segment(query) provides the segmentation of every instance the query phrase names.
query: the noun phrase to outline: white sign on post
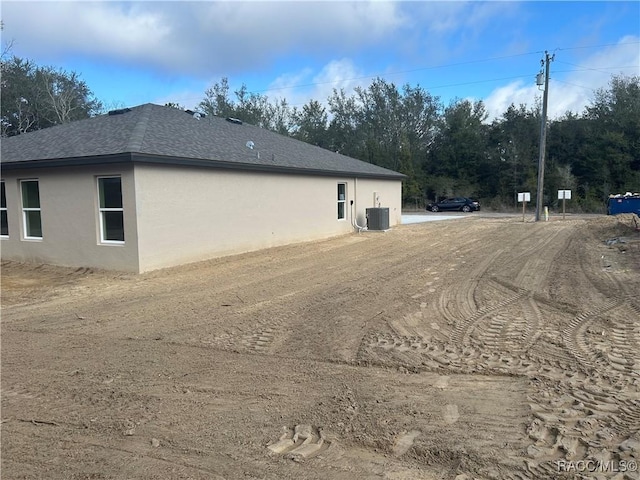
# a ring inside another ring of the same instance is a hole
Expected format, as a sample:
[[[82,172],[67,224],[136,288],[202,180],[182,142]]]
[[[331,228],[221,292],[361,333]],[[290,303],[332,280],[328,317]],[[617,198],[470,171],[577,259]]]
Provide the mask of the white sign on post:
[[[570,200],[571,198],[571,190],[558,190],[558,199],[561,200]]]
[[[518,195],[518,202],[524,203],[523,204],[523,223],[525,220],[525,215],[526,205],[530,200],[530,192],[519,192]]]
[[[558,190],[558,200],[562,200],[563,216],[563,221],[565,218],[565,212],[566,210],[565,201],[571,199],[571,190]]]
[[[518,193],[518,202],[529,202],[530,200],[530,192],[522,192]]]

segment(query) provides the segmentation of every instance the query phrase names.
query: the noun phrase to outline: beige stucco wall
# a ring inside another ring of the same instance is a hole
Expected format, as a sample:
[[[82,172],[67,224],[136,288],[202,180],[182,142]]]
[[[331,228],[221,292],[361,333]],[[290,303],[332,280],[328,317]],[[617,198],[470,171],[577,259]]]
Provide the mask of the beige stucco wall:
[[[140,269],[144,271],[231,254],[339,235],[353,232],[350,200],[354,200],[354,211],[361,226],[365,223],[365,208],[374,206],[374,192],[378,192],[380,206],[390,208],[390,225],[400,224],[401,210],[401,181],[293,175],[213,169],[200,169],[172,166],[136,165],[135,177]],[[346,219],[337,220],[337,183],[347,183]]]
[[[227,255],[354,232],[353,216],[361,226],[366,224],[365,209],[376,206],[389,207],[391,226],[399,224],[401,212],[401,181],[293,175],[144,164],[101,167],[56,168],[39,170],[6,171],[1,175],[6,187],[9,237],[0,240],[0,257],[7,260],[141,272]],[[100,242],[96,177],[104,175],[120,175],[122,179],[125,231],[124,245],[104,244]],[[24,240],[19,183],[20,179],[39,179],[43,240]],[[346,219],[337,220],[337,183],[347,183]],[[379,202],[374,204],[374,191]]]
[[[390,227],[401,224],[402,186],[401,181],[395,180],[363,179],[350,179],[350,191],[349,198],[353,198],[357,207],[357,212],[354,212],[359,226],[366,225],[366,208],[379,207],[389,208],[389,221]]]
[[[139,270],[137,248],[137,234],[133,172],[132,166],[114,165],[107,167],[58,168],[42,170],[2,171],[2,179],[5,183],[9,232],[9,238],[2,238],[0,242],[0,256],[6,260],[83,267],[93,267],[136,272]],[[122,181],[125,230],[125,245],[100,244],[98,208],[97,175],[121,175]],[[42,229],[42,240],[25,240],[19,181],[25,179],[37,179],[39,184]]]

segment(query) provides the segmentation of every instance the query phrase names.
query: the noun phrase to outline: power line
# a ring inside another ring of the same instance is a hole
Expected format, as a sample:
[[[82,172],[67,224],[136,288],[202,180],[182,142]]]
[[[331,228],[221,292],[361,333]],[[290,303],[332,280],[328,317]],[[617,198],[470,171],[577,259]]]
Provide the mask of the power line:
[[[562,83],[568,85],[576,87],[581,88],[595,92],[595,90],[594,88],[576,84],[560,80],[554,79],[554,82]]]
[[[496,82],[505,80],[524,79],[532,77],[532,73],[522,74],[513,76],[488,79],[467,82],[453,83],[441,85],[429,86],[422,87],[427,91],[430,91],[438,89],[462,86]],[[594,90],[588,87],[583,87],[553,78],[553,81],[588,89]],[[581,69],[577,70],[556,70],[556,73],[561,73],[582,71],[585,69]],[[613,69],[628,68],[635,68],[633,67],[604,67],[607,68]],[[291,106],[305,105],[303,104],[291,104]],[[334,82],[325,82],[329,84]],[[362,78],[368,78],[367,76]]]
[[[528,74],[524,74],[513,76],[505,77],[467,82],[449,84],[434,86],[425,86],[424,88],[427,90],[431,90],[441,88],[446,88],[450,87],[470,85],[474,84],[489,83],[499,81],[517,79],[525,78],[529,78],[533,75],[530,73],[526,73]],[[581,71],[588,70],[590,69],[580,69],[578,70],[555,70],[556,73],[576,72]],[[619,67],[604,67],[602,68],[616,69],[635,68],[639,68],[636,66],[621,66]],[[558,82],[565,83],[572,85],[569,82],[565,82],[555,79],[551,79]]]
[[[543,51],[533,51],[519,54],[489,57],[482,59],[423,67],[379,74],[365,75],[332,81],[307,83],[303,84],[296,84],[288,86],[275,87],[259,90],[253,90],[246,93],[262,93],[266,92],[310,87],[347,82],[372,78],[382,78],[397,75],[422,71],[439,69],[487,62],[544,53]],[[425,90],[433,90],[437,89],[469,85],[524,78],[530,77],[534,73],[528,73],[514,76],[490,79],[433,86],[425,86]],[[553,51],[560,51],[626,45],[635,45],[640,44],[640,42],[628,42],[624,43],[614,43],[586,46],[557,48]],[[589,70],[596,71],[607,69],[613,70],[617,69],[636,68],[636,66],[602,67],[599,69],[593,69],[574,64],[567,62],[558,62],[577,67],[580,70],[556,70],[556,73],[563,73]]]
[[[586,46],[573,47],[557,48],[554,51],[576,50],[577,49],[598,48],[612,46],[632,45],[636,45],[640,44],[640,41],[636,42],[614,43],[596,45]]]
[[[346,82],[378,77],[382,78],[390,76],[429,70],[475,64],[518,57],[546,53],[543,51],[534,51],[530,52],[494,57],[489,57],[482,59],[423,67],[380,74],[367,75],[332,81],[311,83],[269,88],[260,90],[254,90],[248,93],[261,93],[270,91],[292,89],[309,87]],[[558,48],[553,51],[561,51],[594,48],[599,48],[611,46],[634,45],[640,44],[640,42],[613,43],[587,46]],[[466,83],[453,85],[455,86],[462,85],[466,85]],[[610,67],[613,68],[627,68],[625,67]]]
[[[610,73],[604,70],[623,69],[640,68],[639,65],[628,66],[606,67],[593,68],[575,64],[569,62],[557,61],[560,63],[576,67],[578,67],[578,70],[556,70],[557,72],[561,72],[565,73],[565,72],[588,71],[592,71],[604,73]]]
[[[530,73],[514,76],[489,79],[467,82],[449,84],[433,86],[425,86],[424,89],[428,91],[444,88],[469,85],[486,83],[490,83],[500,81],[518,79],[532,78],[532,73]],[[291,104],[290,106],[305,105],[303,104]]]
[[[424,88],[427,90],[431,90],[441,88],[446,88],[458,86],[462,86],[475,84],[488,83],[499,81],[526,78],[532,77],[531,73],[514,76],[505,77],[490,79],[467,82],[458,83],[442,85],[434,86],[425,86]]]
[[[495,60],[499,60],[544,53],[540,51],[532,52],[517,54],[495,57],[490,57],[483,59],[431,66],[417,68],[392,72],[388,72],[384,74],[374,74],[355,77],[335,81],[319,82],[304,84],[290,85],[292,86],[276,87],[259,90],[254,90],[249,93],[259,93],[276,90],[282,90],[324,85],[329,84],[373,78],[411,73],[422,71],[429,70],[467,65],[487,62]]]

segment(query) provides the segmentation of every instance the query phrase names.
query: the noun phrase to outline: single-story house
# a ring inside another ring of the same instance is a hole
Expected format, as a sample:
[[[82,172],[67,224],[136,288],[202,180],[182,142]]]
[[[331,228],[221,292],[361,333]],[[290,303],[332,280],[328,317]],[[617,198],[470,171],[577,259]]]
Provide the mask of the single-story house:
[[[401,223],[401,183],[404,175],[284,136],[231,118],[226,119],[152,104],[146,104],[1,140],[1,256],[5,260],[141,272],[247,251],[346,234],[366,224],[366,208],[388,209],[388,226]]]

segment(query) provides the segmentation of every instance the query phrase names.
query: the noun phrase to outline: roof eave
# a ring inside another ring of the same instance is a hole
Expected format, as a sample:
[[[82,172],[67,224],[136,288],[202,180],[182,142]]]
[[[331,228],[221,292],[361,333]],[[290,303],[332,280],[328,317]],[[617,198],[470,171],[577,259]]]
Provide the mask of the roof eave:
[[[392,180],[403,180],[408,176],[396,172],[384,173],[329,170],[246,163],[204,159],[142,154],[129,152],[102,156],[49,159],[11,162],[2,162],[2,170],[10,170],[44,168],[88,166],[106,165],[118,163],[134,163],[166,165],[185,166],[231,170],[255,171],[259,172],[324,176],[370,178]]]
[[[239,162],[232,162],[217,160],[150,155],[137,154],[133,156],[134,163],[164,164],[168,165],[189,166],[232,170],[255,171],[273,173],[297,174],[323,176],[350,177],[392,179],[400,180],[406,178],[406,175],[394,172],[389,174],[385,173],[359,172],[343,170],[329,170],[306,168],[290,167],[278,165],[270,165]]]
[[[2,162],[0,167],[4,170],[20,170],[25,169],[48,168],[75,166],[82,166],[105,165],[120,163],[131,163],[133,155],[130,153],[113,154],[87,157],[76,157],[49,159],[45,159]]]

